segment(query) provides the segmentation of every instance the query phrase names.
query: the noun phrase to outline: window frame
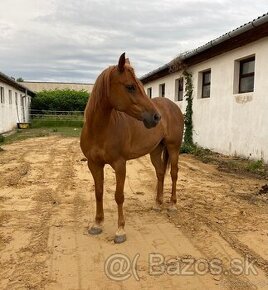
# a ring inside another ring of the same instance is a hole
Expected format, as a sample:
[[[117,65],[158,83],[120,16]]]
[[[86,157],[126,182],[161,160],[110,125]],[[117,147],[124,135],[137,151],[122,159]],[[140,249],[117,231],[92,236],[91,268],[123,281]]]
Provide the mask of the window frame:
[[[147,96],[150,98],[152,98],[152,87],[148,87],[150,88],[147,88]]]
[[[12,96],[13,98],[12,90],[9,90],[9,104],[12,104]]]
[[[184,78],[182,77],[175,79],[175,97],[176,97],[175,101],[183,101],[184,89]]]
[[[159,96],[161,97],[165,97],[165,83],[163,83],[159,85]]]
[[[245,93],[254,92],[255,80],[255,56],[252,56],[245,59],[239,61],[239,82],[238,93],[243,94],[241,93]],[[242,91],[241,88],[241,80],[253,76],[253,88],[252,90]],[[254,71],[250,73],[243,74],[243,66],[246,62],[247,63],[252,61],[254,61]]]
[[[5,103],[5,91],[4,87],[0,86],[0,103],[3,104]]]
[[[210,98],[211,94],[211,69],[209,69],[202,72],[202,83],[201,94],[201,98]],[[209,88],[209,96],[204,96],[204,87],[207,87],[205,86],[209,86],[210,90]],[[210,80],[209,82],[205,82],[205,76],[208,74],[210,74]]]

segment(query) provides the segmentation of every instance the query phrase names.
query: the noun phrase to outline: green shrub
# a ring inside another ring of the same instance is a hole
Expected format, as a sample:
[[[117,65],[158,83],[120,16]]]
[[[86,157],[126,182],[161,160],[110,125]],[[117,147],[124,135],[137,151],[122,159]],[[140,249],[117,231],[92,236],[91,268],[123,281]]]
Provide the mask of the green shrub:
[[[247,170],[250,171],[257,171],[263,168],[264,164],[263,160],[251,160],[247,165]]]
[[[4,136],[0,134],[0,143],[3,143],[5,139],[5,137]]]
[[[86,104],[88,100],[89,94],[86,90],[77,91],[68,89],[61,90],[57,89],[55,90],[45,90],[37,93],[36,95],[32,100],[31,105],[31,109],[38,110],[64,111],[84,111]]]
[[[196,150],[194,145],[190,145],[189,143],[183,143],[180,149],[180,153],[182,153],[193,154],[195,151]]]

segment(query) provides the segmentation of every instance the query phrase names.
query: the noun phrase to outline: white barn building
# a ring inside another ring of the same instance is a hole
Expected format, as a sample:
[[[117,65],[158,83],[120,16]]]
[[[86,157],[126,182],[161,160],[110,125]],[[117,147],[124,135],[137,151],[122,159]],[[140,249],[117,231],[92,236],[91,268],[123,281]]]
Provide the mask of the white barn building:
[[[268,163],[268,13],[260,17],[188,53],[182,54],[180,57],[188,72],[192,74],[193,92],[193,140],[199,145],[221,153],[232,155],[238,155],[255,159],[262,159]],[[187,104],[185,98],[181,97],[185,94],[185,81],[181,70],[172,68],[173,61],[140,78],[148,95],[155,97],[161,96],[166,97],[177,103],[184,113]]]
[[[35,96],[35,93],[25,87],[17,82],[13,79],[0,72],[0,134],[10,131],[16,127],[18,122],[19,123],[29,122],[29,113],[31,98]]]

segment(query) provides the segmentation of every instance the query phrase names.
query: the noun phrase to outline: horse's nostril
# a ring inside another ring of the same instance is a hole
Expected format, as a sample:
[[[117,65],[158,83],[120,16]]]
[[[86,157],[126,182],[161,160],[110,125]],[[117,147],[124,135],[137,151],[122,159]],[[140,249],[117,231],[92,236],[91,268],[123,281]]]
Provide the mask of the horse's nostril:
[[[153,117],[155,122],[159,122],[161,118],[161,117],[162,116],[157,113],[155,113]]]

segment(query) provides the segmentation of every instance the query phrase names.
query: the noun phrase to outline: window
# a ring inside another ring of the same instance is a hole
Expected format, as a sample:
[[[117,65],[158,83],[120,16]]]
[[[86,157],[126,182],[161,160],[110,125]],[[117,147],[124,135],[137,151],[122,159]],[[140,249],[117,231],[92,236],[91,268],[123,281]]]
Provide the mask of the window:
[[[202,93],[201,97],[204,98],[209,98],[210,96],[211,76],[211,70],[207,71],[206,71],[202,73]]]
[[[184,92],[183,84],[184,82],[182,77],[180,78],[175,80],[175,101],[182,101],[183,99],[183,90]]]
[[[159,87],[159,96],[161,97],[165,97],[165,84],[160,84]]]
[[[1,103],[5,103],[4,89],[4,87],[0,87],[0,99]]]
[[[9,90],[9,104],[12,104],[12,92],[13,91]]]
[[[149,98],[152,98],[152,87],[148,88],[147,89],[147,94]]]
[[[22,107],[24,105],[23,100],[23,96],[24,95],[20,94],[20,103]]]
[[[18,105],[18,95],[16,91],[15,94],[15,104]]]
[[[253,92],[254,90],[254,83],[255,63],[255,57],[253,57],[243,60],[240,61],[240,65],[239,84],[239,93]]]

